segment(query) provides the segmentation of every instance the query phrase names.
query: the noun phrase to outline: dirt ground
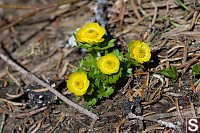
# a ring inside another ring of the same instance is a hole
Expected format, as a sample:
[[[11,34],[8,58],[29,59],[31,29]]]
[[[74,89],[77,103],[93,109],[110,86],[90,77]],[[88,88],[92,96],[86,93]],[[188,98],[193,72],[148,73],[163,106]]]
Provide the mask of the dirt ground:
[[[65,103],[37,82],[18,71],[15,67],[0,59],[0,132],[5,133],[23,133],[27,132],[32,133],[48,133],[52,132],[59,133],[113,133],[117,132],[126,133],[145,132],[151,133],[155,132],[174,133],[186,132],[186,117],[200,117],[200,75],[193,75],[191,66],[200,62],[200,16],[199,12],[200,8],[200,2],[197,0],[186,0],[182,1],[185,7],[178,3],[179,0],[104,0],[107,4],[102,4],[100,0],[92,1],[65,0],[61,1],[57,0],[0,0],[0,53],[4,55],[53,87],[70,100],[99,116],[99,120],[95,121],[91,118],[78,110]],[[114,93],[111,97],[102,99],[98,101],[97,105],[87,108],[87,103],[80,99],[76,101],[76,97],[73,93],[68,94],[65,81],[72,72],[78,66],[78,62],[88,54],[77,47],[73,45],[72,41],[69,41],[76,29],[85,26],[88,22],[95,21],[100,23],[101,19],[105,21],[108,34],[113,38],[117,39],[116,44],[120,51],[127,52],[129,41],[138,40],[145,42],[151,42],[150,47],[152,51],[151,61],[143,70],[140,66],[133,70],[132,78],[120,79]],[[168,68],[172,64],[179,73],[178,81],[174,82],[160,73],[164,68]],[[103,13],[102,18],[97,19],[98,9],[103,8]],[[144,91],[145,96],[141,97],[141,91]]]

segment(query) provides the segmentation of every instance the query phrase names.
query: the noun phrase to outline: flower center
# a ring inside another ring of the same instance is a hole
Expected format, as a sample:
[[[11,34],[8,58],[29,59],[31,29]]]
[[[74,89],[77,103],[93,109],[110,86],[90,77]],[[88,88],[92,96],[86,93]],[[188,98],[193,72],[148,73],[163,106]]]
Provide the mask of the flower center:
[[[112,60],[107,60],[106,62],[105,60],[104,67],[108,69],[113,69],[115,66],[115,62]]]
[[[90,29],[88,32],[89,33],[93,33],[95,31]]]
[[[84,81],[83,83],[82,79],[78,78],[74,80],[76,81],[75,82],[74,85],[76,89],[81,90],[84,86]]]
[[[97,38],[98,36],[98,32],[94,29],[88,29],[86,35],[87,33],[86,37],[92,39],[93,38]]]
[[[144,58],[146,55],[146,51],[142,48],[140,47],[135,50],[135,55],[139,58]]]

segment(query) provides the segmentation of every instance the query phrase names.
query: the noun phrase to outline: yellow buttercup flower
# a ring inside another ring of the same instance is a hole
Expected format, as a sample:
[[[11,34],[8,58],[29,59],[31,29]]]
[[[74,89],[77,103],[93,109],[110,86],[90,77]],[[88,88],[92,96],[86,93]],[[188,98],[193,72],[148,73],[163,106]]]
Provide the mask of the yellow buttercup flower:
[[[100,26],[98,23],[88,23],[85,27],[81,27],[76,33],[76,37],[77,41],[81,42],[82,43],[87,43],[91,45],[94,45],[104,41],[104,39],[102,38],[105,33],[105,29],[101,27]]]
[[[131,58],[135,59],[138,63],[143,63],[149,61],[151,57],[151,52],[150,54],[151,50],[150,48],[146,43],[142,42],[138,41],[140,40],[134,40],[131,44],[129,48]]]
[[[67,81],[67,87],[69,90],[70,91],[75,94],[75,95],[80,96],[86,93],[87,90],[89,86],[89,80],[87,79],[87,75],[83,72],[79,73],[81,72],[77,72],[73,73],[70,75],[68,80]]]
[[[119,59],[113,54],[108,54],[104,56],[103,56],[98,59],[96,63],[97,63],[97,67],[100,69],[102,73],[107,74],[112,74],[118,72],[120,64]]]

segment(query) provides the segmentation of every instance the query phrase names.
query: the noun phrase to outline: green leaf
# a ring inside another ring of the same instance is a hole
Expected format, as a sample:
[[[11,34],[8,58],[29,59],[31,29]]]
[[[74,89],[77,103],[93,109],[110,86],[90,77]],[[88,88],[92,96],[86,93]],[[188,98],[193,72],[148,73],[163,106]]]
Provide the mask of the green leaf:
[[[105,50],[114,46],[115,45],[114,41],[115,43],[116,39],[111,39],[107,44],[107,41],[105,41],[101,43],[100,44],[93,47],[93,49],[98,50]]]
[[[200,63],[198,64],[196,64],[191,66],[192,70],[192,74],[195,75],[196,75],[200,74]]]
[[[130,57],[130,52],[128,52],[123,56],[127,57]]]
[[[132,68],[128,68],[127,71],[127,75],[125,76],[130,77],[132,74]]]
[[[109,97],[114,91],[114,89],[110,87],[105,88],[108,89],[102,93],[102,96],[105,97]]]
[[[143,68],[144,70],[144,66],[140,63],[139,63],[135,60],[133,58],[133,62],[135,66],[139,66]]]
[[[123,68],[120,67],[118,72],[110,75],[106,75],[106,74],[99,75],[99,79],[101,80],[101,83],[107,84],[111,84],[116,83],[119,78],[121,77]]]
[[[190,11],[190,9],[180,0],[175,0],[177,3],[188,11]]]
[[[174,83],[178,78],[179,75],[177,70],[172,66],[174,65],[170,65],[170,68],[166,68],[161,71],[161,75],[162,74],[166,76],[171,78]]]
[[[101,82],[99,78],[96,78],[95,81],[95,87],[96,85],[99,89]]]
[[[89,100],[87,105],[89,106],[92,106],[96,104],[97,100],[97,98],[95,98],[91,99],[90,102]]]
[[[105,55],[108,54],[108,50],[105,50]]]
[[[88,69],[90,69],[94,67],[96,67],[96,59],[90,54],[83,60],[82,67],[88,67]]]
[[[122,77],[130,77],[132,73],[132,68],[130,68],[131,64],[132,64],[132,60],[129,58],[125,58],[128,60],[121,62],[120,66],[123,68],[122,75]]]
[[[76,101],[78,101],[80,97],[81,96],[76,96]]]
[[[111,84],[116,83],[119,78],[121,77],[123,68],[120,67],[118,72],[114,74],[109,77],[109,83]]]
[[[66,105],[66,103],[61,100],[59,100],[59,103],[63,105]]]
[[[78,47],[83,49],[88,48],[90,48],[93,47],[89,44],[85,43],[81,43],[76,40],[75,42],[76,42]]]
[[[118,57],[119,55],[119,50],[118,49],[114,49],[111,53],[110,51],[110,54],[113,54]]]
[[[147,45],[150,46],[151,44],[151,42],[148,42]]]
[[[94,91],[94,89],[90,83],[89,89],[88,87],[86,94],[87,92],[88,95],[92,95],[92,94]]]
[[[132,43],[132,41],[129,41],[128,52],[131,52],[129,50]]]
[[[124,58],[122,53],[118,51],[120,50],[117,49],[115,49],[110,53],[113,54],[116,56],[117,56],[117,57],[119,60],[120,61],[126,60],[126,58]]]
[[[11,80],[5,80],[9,83],[15,83],[15,81]]]

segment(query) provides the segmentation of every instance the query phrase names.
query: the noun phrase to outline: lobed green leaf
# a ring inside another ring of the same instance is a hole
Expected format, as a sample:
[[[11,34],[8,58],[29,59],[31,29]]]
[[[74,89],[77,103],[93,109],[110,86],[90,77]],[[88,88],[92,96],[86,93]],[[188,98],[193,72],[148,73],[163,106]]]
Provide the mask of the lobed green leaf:
[[[170,65],[170,68],[166,68],[161,71],[161,75],[162,74],[166,76],[171,78],[174,83],[178,78],[179,75],[177,70],[172,66],[174,65]]]
[[[192,74],[195,75],[196,75],[200,74],[200,63],[196,64],[191,66],[192,70]]]

